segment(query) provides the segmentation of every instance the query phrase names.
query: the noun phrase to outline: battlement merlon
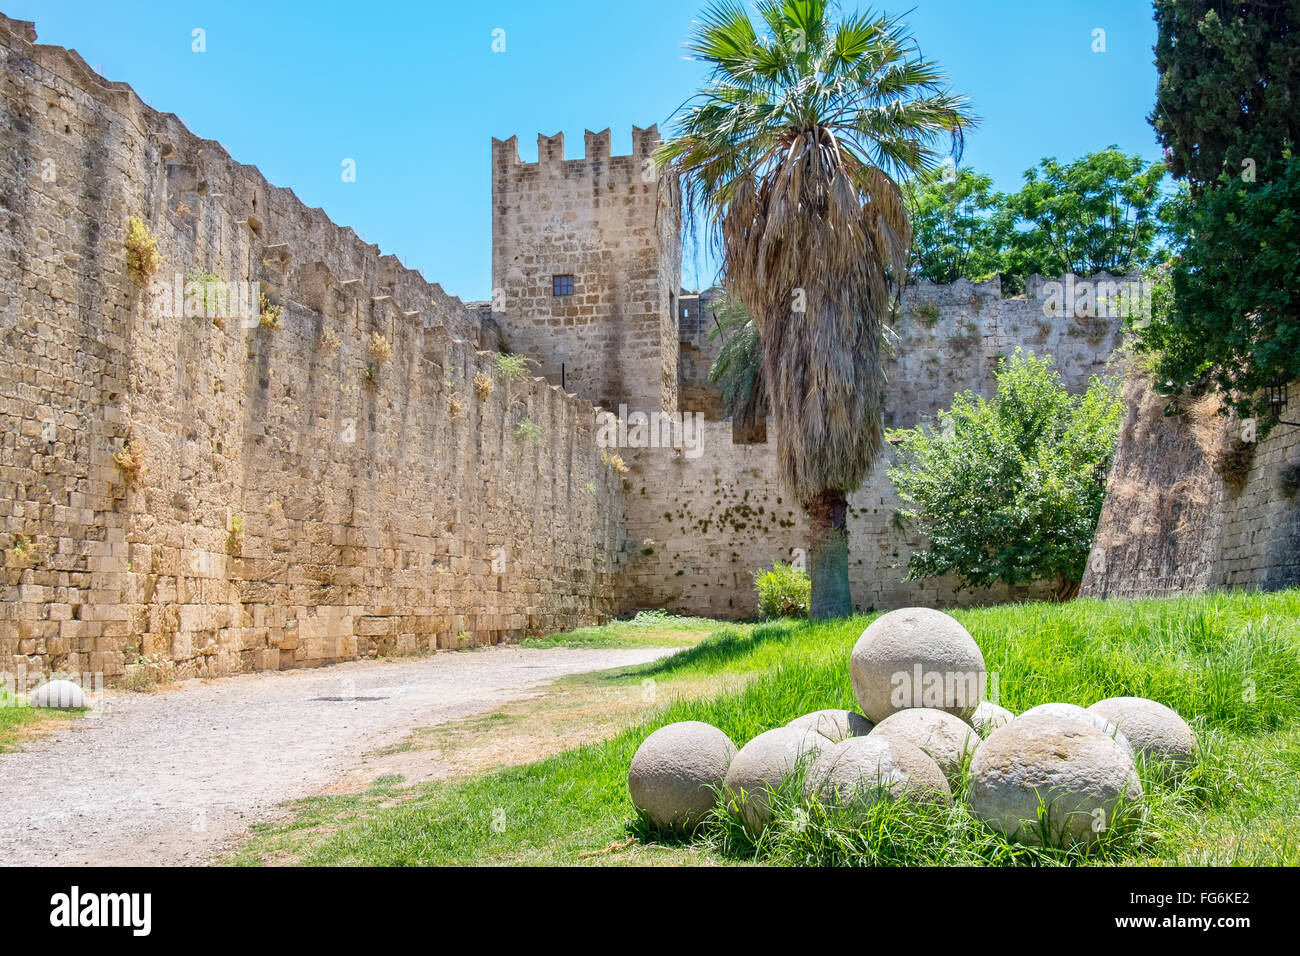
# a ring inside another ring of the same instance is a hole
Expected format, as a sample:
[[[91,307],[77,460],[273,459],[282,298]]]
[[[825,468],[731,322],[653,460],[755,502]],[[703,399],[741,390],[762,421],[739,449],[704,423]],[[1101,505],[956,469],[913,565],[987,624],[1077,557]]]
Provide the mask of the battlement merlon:
[[[492,138],[493,169],[505,169],[512,166],[528,167],[557,165],[561,163],[605,162],[616,159],[647,159],[652,157],[661,140],[656,123],[647,128],[632,127],[633,150],[629,155],[612,155],[612,135],[609,127],[599,131],[584,130],[584,157],[566,160],[564,150],[565,137],[562,131],[553,135],[539,134],[537,138],[539,160],[535,163],[524,162],[519,158],[518,135],[503,139]]]

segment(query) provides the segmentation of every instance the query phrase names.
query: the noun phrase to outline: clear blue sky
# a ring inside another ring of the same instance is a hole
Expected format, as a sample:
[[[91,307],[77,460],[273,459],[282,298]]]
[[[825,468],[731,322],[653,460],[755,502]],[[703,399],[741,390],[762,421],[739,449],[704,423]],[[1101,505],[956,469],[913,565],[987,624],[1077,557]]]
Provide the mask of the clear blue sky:
[[[4,13],[36,22],[40,42],[72,47],[110,79],[128,82],[150,106],[179,115],[196,134],[222,142],[237,161],[257,165],[272,183],[285,187],[465,300],[490,296],[490,137],[520,136],[522,159],[536,159],[536,133],[565,132],[570,157],[582,155],[583,129],[612,128],[615,153],[630,153],[632,125],[664,124],[703,79],[699,66],[683,58],[682,44],[704,0],[570,0],[566,2],[482,0],[478,3],[232,0],[202,3],[86,0],[3,0]],[[1070,158],[1114,144],[1153,160],[1160,154],[1147,120],[1155,90],[1151,4],[1145,0],[908,0],[871,6],[906,17],[926,57],[938,61],[983,120],[968,142],[964,161],[992,175],[999,190],[1016,189],[1023,171],[1046,155]],[[696,275],[688,256],[683,279],[688,286],[706,284],[712,275]],[[345,184],[340,175],[344,158],[356,160],[357,182]],[[191,52],[193,28],[206,30],[206,53]],[[1093,53],[1093,30],[1105,29],[1106,52]],[[505,30],[506,52],[492,52],[492,32]]]

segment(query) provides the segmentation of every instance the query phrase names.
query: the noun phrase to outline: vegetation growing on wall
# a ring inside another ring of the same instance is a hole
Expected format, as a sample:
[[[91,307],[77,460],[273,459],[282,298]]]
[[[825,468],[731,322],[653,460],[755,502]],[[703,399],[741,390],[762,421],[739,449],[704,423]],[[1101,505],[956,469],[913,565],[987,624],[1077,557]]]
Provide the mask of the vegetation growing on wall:
[[[157,239],[141,219],[133,216],[129,218],[127,236],[124,243],[126,252],[126,263],[129,275],[137,282],[144,283],[157,271],[160,263],[160,255],[157,248]]]

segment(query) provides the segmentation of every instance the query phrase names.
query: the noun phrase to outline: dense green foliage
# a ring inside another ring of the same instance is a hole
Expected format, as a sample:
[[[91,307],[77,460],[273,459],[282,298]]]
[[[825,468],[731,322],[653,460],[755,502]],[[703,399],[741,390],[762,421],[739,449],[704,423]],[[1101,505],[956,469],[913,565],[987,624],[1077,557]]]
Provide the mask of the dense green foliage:
[[[1142,348],[1156,355],[1155,372],[1170,387],[1207,383],[1223,394],[1240,416],[1261,418],[1265,431],[1272,422],[1264,388],[1276,379],[1287,382],[1300,378],[1300,159],[1292,159],[1271,180],[1249,183],[1233,178],[1176,205],[1173,217],[1174,228],[1188,237],[1179,256],[1169,264],[1171,299],[1157,305],[1152,323],[1142,333]]]
[[[1291,153],[1300,135],[1300,0],[1156,0],[1156,64],[1161,74],[1152,121],[1175,175],[1187,177],[1188,193],[1171,218],[1172,241],[1184,251],[1171,262],[1172,303],[1156,313],[1140,344],[1153,355],[1157,374],[1171,386],[1208,383],[1223,394],[1239,415],[1263,418],[1262,431],[1270,428],[1272,416],[1262,389],[1277,379],[1286,382],[1300,377],[1300,234],[1296,213],[1300,190],[1300,160]]]
[[[914,578],[956,574],[960,587],[971,588],[1055,578],[1066,596],[1081,579],[1104,497],[1105,483],[1123,410],[1116,385],[1093,378],[1085,395],[1070,396],[1050,360],[1018,351],[999,363],[996,395],[989,401],[969,391],[955,396],[951,410],[940,414],[939,428],[918,427],[894,432],[899,457],[889,473],[902,499],[915,504],[901,515],[918,523],[929,544],[910,558],[909,575]]]
[[[808,574],[788,563],[776,562],[772,568],[755,574],[755,584],[758,596],[758,609],[763,618],[794,618],[807,617],[810,599],[811,583]]]
[[[1005,196],[992,190],[992,178],[966,167],[912,180],[906,193],[914,230],[912,274],[936,283],[951,283],[963,277],[979,281],[1005,271],[1008,236]]]
[[[920,177],[909,186],[908,199],[914,227],[912,274],[941,284],[965,277],[977,281],[1001,274],[1005,291],[1022,289],[1028,275],[1060,276],[1066,273],[1089,276],[1101,271],[1123,276],[1148,266],[1158,254],[1159,222],[1164,203],[1161,186],[1167,171],[1164,163],[1147,163],[1138,155],[1125,155],[1113,146],[1065,164],[1048,157],[1024,174],[1024,188],[1010,195],[993,192],[991,178],[964,167],[946,175]]]
[[[964,865],[1086,863],[1135,865],[1292,864],[1300,858],[1300,651],[1300,591],[1265,594],[1238,592],[1142,602],[1081,600],[1063,604],[1012,605],[953,613],[975,637],[998,683],[999,702],[1015,712],[1054,700],[1087,705],[1116,694],[1150,697],[1173,708],[1192,724],[1200,739],[1202,760],[1177,786],[1144,778],[1150,814],[1137,830],[1090,853],[1024,847],[1006,842],[978,823],[960,801],[947,813],[924,812],[903,804],[882,804],[859,825],[809,810],[801,821],[787,803],[756,845],[720,810],[719,821],[687,840],[656,836],[639,825],[625,783],[632,754],[650,732],[676,720],[702,720],[722,728],[739,746],[763,731],[820,708],[855,707],[846,662],[869,617],[813,624],[772,623],[743,634],[727,630],[672,658],[607,675],[608,693],[638,693],[650,677],[671,700],[673,685],[723,674],[747,677],[744,686],[712,697],[676,699],[642,723],[608,740],[481,776],[402,789],[390,778],[367,795],[320,797],[299,805],[295,818],[259,825],[254,840],[235,860],[242,863],[291,860],[310,865],[449,865],[764,862],[831,865],[894,864]]]
[[[1173,174],[1199,187],[1215,184],[1223,173],[1236,178],[1251,164],[1259,175],[1270,174],[1282,165],[1285,146],[1300,142],[1300,112],[1295,99],[1300,90],[1300,0],[1155,0],[1155,19],[1158,30],[1155,62],[1160,75],[1151,122],[1166,151]]]
[[[1162,200],[1160,185],[1168,170],[1163,163],[1147,163],[1136,155],[1127,156],[1112,147],[1065,164],[1049,157],[1025,174],[1025,186],[1007,199],[1007,207],[1018,225],[1011,235],[1007,271],[1020,277],[1035,273],[1053,277],[1067,273],[1088,276],[1103,270],[1118,276],[1136,271],[1150,262],[1156,245],[1158,216]]]

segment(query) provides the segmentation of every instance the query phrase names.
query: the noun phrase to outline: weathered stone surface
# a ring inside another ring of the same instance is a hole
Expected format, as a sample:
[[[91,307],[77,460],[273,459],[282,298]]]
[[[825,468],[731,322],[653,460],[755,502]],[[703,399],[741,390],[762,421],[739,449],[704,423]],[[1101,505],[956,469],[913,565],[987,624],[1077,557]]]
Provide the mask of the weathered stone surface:
[[[892,714],[874,727],[872,736],[896,738],[912,744],[930,756],[939,766],[951,785],[962,771],[967,756],[975,754],[982,740],[974,728],[961,719],[947,712],[933,708],[911,708]]]
[[[628,784],[632,802],[655,825],[679,830],[693,828],[716,803],[715,789],[724,785],[730,764],[737,751],[733,742],[719,729],[703,722],[688,721],[667,725],[651,733],[637,750],[629,769]]]
[[[899,710],[920,706],[937,707],[963,718],[973,711],[981,698],[985,682],[985,662],[972,636],[951,616],[930,608],[904,608],[882,615],[866,628],[851,653],[850,668],[853,691],[866,716],[877,723]]]
[[[1015,718],[1015,713],[990,701],[981,701],[970,718],[970,723],[979,732],[982,737],[987,737],[998,728],[1005,725]]]
[[[626,542],[622,480],[594,444],[593,406],[541,380],[502,381],[476,311],[230,155],[139,100],[127,85],[98,78],[69,50],[31,42],[31,28],[0,16],[1,195],[12,198],[0,244],[0,606],[16,612],[0,616],[0,671],[100,673],[111,684],[142,656],[168,663],[177,679],[475,646],[599,622],[618,612],[617,581]],[[145,284],[128,275],[123,242],[130,217],[141,217],[157,239],[161,267]],[[187,274],[211,273],[238,301],[222,303],[202,294],[184,295]],[[261,326],[252,284],[285,309],[276,328]],[[625,227],[631,232],[653,222],[653,188]],[[141,452],[144,468],[134,474],[114,458],[131,440]],[[477,398],[472,383],[479,373],[498,383],[487,399]],[[371,347],[377,335],[392,347],[385,361]],[[519,435],[524,420],[536,425],[538,442]]]
[[[1155,597],[1225,587],[1253,587],[1268,591],[1300,585],[1300,506],[1283,478],[1284,470],[1300,462],[1300,428],[1281,426],[1244,444],[1253,451],[1241,487],[1229,487],[1221,468],[1223,456],[1242,447],[1244,423],[1232,416],[1218,416],[1222,401],[1210,392],[1175,417],[1164,414],[1168,401],[1145,375],[1129,374],[1124,387],[1125,414],[1094,539],[1092,560],[1088,560],[1080,594],[1098,597]],[[1287,408],[1300,408],[1300,380],[1287,385]]]
[[[809,769],[805,779],[805,796],[829,805],[869,807],[882,797],[951,804],[951,789],[942,771],[932,758],[904,739],[872,735],[852,737],[823,749]]]
[[[1167,772],[1175,772],[1195,761],[1198,745],[1194,732],[1184,719],[1174,710],[1153,700],[1135,697],[1113,697],[1093,704],[1088,710],[1114,725],[1127,738],[1135,753],[1143,756],[1149,766]]]
[[[89,703],[83,689],[76,683],[66,680],[54,680],[41,685],[30,693],[28,703],[34,707],[61,709],[72,709],[89,707]]]
[[[832,741],[809,728],[788,726],[767,731],[757,736],[744,745],[732,760],[726,776],[726,785],[733,806],[739,809],[752,832],[760,832],[770,818],[769,799],[771,792],[776,791],[799,766],[801,762],[810,763],[821,750],[832,745]]]
[[[968,798],[973,814],[997,831],[1022,843],[1058,845],[1091,844],[1117,822],[1117,815],[1144,796],[1131,756],[1120,744],[1088,723],[1065,716],[1042,712],[1020,717],[991,734],[979,748],[970,766]],[[1045,822],[1039,823],[1040,802],[1048,808]]]
[[[1134,749],[1124,733],[1116,726],[1097,713],[1078,705],[1060,702],[1051,702],[1038,705],[1025,711],[1020,717],[1047,715],[1080,721],[1099,730],[1118,742],[1132,758]]]
[[[786,727],[801,727],[813,730],[832,741],[837,742],[852,736],[864,736],[871,732],[874,724],[862,715],[853,711],[834,709],[827,709],[814,712],[796,718],[788,723]]]

